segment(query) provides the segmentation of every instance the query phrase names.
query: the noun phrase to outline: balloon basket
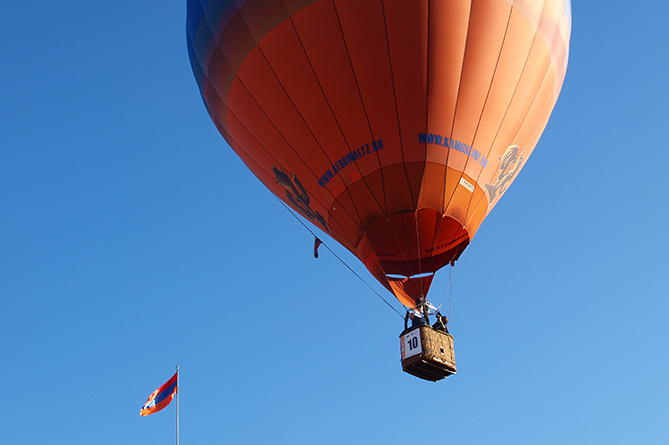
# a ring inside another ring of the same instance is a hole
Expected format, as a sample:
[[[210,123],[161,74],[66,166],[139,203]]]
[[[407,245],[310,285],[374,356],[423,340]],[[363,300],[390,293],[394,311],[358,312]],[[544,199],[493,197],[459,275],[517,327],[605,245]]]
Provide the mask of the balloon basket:
[[[420,325],[406,329],[400,335],[402,366],[404,371],[422,379],[435,382],[456,373],[456,369],[453,345],[453,336],[443,331],[437,330],[428,325]]]

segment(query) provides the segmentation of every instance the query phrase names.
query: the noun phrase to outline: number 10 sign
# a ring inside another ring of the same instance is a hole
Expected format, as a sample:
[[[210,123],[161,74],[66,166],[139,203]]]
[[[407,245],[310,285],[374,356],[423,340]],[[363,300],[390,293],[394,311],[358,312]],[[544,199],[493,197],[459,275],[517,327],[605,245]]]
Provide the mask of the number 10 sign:
[[[403,336],[401,342],[401,348],[402,360],[407,358],[421,353],[422,349],[420,329],[416,329],[408,333]]]

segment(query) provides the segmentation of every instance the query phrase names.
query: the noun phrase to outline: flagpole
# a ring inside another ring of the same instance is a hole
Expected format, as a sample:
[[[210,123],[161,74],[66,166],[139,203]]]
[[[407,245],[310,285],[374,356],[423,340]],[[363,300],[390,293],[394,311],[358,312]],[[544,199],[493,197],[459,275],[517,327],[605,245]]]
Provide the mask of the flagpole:
[[[177,376],[176,407],[176,445],[179,445],[179,367],[177,364]]]

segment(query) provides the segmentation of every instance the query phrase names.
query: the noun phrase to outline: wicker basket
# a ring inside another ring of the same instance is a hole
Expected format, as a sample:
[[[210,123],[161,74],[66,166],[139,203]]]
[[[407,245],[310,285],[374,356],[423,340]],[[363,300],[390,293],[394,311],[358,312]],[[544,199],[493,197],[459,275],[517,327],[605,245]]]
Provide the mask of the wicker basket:
[[[425,380],[438,381],[456,372],[456,368],[453,345],[453,336],[443,331],[437,330],[428,325],[420,325],[404,330],[400,336],[402,365],[404,371]]]

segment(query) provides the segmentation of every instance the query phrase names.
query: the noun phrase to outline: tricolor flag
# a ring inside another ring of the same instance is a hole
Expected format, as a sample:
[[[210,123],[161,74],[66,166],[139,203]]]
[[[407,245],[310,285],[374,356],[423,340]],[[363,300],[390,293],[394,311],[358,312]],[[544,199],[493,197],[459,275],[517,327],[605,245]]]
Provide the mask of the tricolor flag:
[[[174,396],[178,390],[177,386],[178,370],[169,380],[150,395],[147,401],[141,409],[139,414],[142,416],[146,416],[152,414],[161,410],[170,404]]]

